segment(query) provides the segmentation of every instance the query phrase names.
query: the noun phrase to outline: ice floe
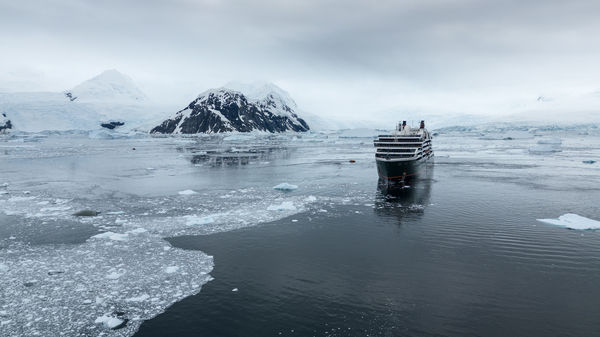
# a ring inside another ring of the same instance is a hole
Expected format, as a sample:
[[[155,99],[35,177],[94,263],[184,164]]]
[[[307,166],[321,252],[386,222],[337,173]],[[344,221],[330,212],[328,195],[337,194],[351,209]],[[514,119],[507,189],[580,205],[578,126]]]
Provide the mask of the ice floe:
[[[179,249],[163,250],[167,243],[159,237],[150,235],[139,235],[129,241],[89,240],[79,245],[51,246],[26,246],[16,243],[3,250],[2,255],[6,267],[0,274],[2,289],[0,293],[0,308],[4,314],[1,321],[7,322],[0,327],[0,336],[101,336],[131,336],[138,328],[142,321],[154,317],[175,302],[200,291],[202,285],[211,280],[209,273],[212,269],[212,258],[199,251],[186,251]]]
[[[545,153],[561,152],[563,150],[560,148],[560,144],[536,144],[538,145],[533,145],[528,148],[529,152],[538,154]]]
[[[9,233],[10,238],[0,239],[0,317],[0,336],[38,335],[59,336],[131,336],[142,321],[161,313],[173,303],[198,292],[211,278],[212,258],[199,251],[187,251],[171,247],[164,237],[191,234],[209,234],[242,228],[276,220],[306,211],[315,213],[327,205],[364,203],[372,197],[372,190],[358,192],[349,184],[339,189],[344,196],[327,197],[329,182],[308,180],[295,193],[274,193],[272,185],[280,182],[237,181],[225,191],[212,188],[211,182],[197,194],[185,180],[178,185],[155,185],[163,174],[184,175],[190,166],[188,161],[181,166],[184,155],[169,163],[160,157],[161,167],[149,174],[146,169],[156,165],[156,152],[171,146],[186,146],[197,141],[181,138],[170,138],[162,148],[154,146],[155,139],[147,139],[152,146],[145,147],[144,142],[95,141],[92,145],[57,147],[53,143],[44,148],[11,148],[9,158],[55,158],[79,160],[81,155],[104,160],[108,153],[121,155],[133,164],[115,172],[103,172],[99,180],[96,172],[87,172],[75,182],[49,175],[31,178],[40,185],[19,181],[23,177],[0,164],[1,179],[7,180],[16,178],[10,187],[0,188],[8,193],[0,195],[0,211],[11,215],[29,231],[34,225],[49,227],[45,222],[68,220],[69,225],[79,230],[86,226],[91,229],[77,244],[35,244],[27,242],[17,233]],[[73,212],[89,209],[103,212],[97,217],[72,217]],[[112,319],[123,320],[123,328],[114,330],[104,323]],[[268,151],[279,151],[278,145],[272,146],[273,137],[290,138],[286,135],[268,135]],[[273,165],[276,159],[271,155],[255,159],[263,165]],[[242,148],[248,137],[234,135],[228,142],[238,138],[237,148]],[[139,190],[128,191],[129,185],[145,186]],[[135,160],[130,160],[133,145],[137,148]],[[341,143],[365,141],[348,138]],[[361,159],[355,148],[351,158]],[[32,190],[30,195],[22,194],[24,189]],[[331,165],[328,156],[324,165]],[[156,179],[147,183],[143,179]]]
[[[215,217],[213,216],[206,216],[188,215],[190,216],[185,216],[183,217],[187,220],[186,223],[188,226],[199,225],[204,225],[212,223],[216,222],[215,221]]]
[[[118,318],[111,313],[109,313],[101,316],[97,318],[97,319],[93,322],[97,324],[101,324],[106,328],[110,329],[114,329],[122,325],[125,321],[123,320]]]
[[[600,229],[600,221],[590,219],[576,214],[568,213],[563,215],[562,215],[557,219],[537,219],[537,221],[548,224],[578,230],[587,230]]]
[[[542,139],[538,140],[537,144],[549,144],[558,145],[562,144],[562,140],[559,138],[545,138],[547,139]]]
[[[307,197],[303,200],[309,203],[316,202],[317,200],[318,199],[314,196],[311,195]]]
[[[199,193],[193,190],[188,189],[188,190],[179,191],[178,194],[181,195],[192,195],[197,194]]]
[[[106,239],[118,241],[125,241],[129,238],[128,234],[124,234],[111,232],[109,231],[110,232],[106,232],[92,236],[92,239]]]
[[[288,191],[295,190],[299,187],[297,185],[293,185],[288,183],[282,183],[273,187],[273,189],[277,190]]]
[[[285,201],[280,204],[278,204],[272,205],[267,208],[267,210],[272,211],[281,211],[292,210],[292,211],[297,209],[292,201]]]
[[[558,138],[549,138],[547,139],[542,139],[538,140],[537,144],[529,147],[529,152],[536,154],[544,153],[561,152],[562,150],[561,146],[562,140]]]

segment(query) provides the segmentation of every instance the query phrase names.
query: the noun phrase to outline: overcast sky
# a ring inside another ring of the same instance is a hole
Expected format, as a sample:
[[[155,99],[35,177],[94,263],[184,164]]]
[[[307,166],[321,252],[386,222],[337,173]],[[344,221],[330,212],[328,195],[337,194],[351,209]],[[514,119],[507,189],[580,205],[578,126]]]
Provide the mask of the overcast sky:
[[[600,91],[600,1],[526,1],[417,0],[413,1],[302,0],[290,1],[146,0],[142,1],[0,0],[0,91],[66,90],[106,69],[115,68],[131,77],[153,100],[185,105],[200,92],[233,80],[269,80],[289,91],[302,109],[325,115],[370,119],[381,111],[399,110],[504,114],[543,95],[551,97],[582,95]]]

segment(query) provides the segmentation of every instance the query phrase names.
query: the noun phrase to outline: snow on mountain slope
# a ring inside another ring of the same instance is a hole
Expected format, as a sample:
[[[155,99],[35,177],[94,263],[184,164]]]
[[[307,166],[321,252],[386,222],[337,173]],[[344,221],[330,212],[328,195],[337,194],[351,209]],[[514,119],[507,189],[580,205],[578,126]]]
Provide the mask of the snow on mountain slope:
[[[270,132],[299,131],[307,131],[309,128],[305,121],[298,117],[292,108],[285,103],[283,98],[279,97],[277,93],[270,92],[262,99],[250,99],[240,92],[229,88],[209,89],[202,93],[185,108],[177,112],[173,116],[151,130],[151,133],[178,134],[214,133],[238,131],[237,132],[263,131]]]
[[[64,131],[69,130],[93,130],[101,128],[100,124],[110,121],[120,121],[126,123],[121,129],[130,129],[153,125],[165,119],[163,111],[169,110],[151,103],[141,91],[135,85],[130,78],[114,70],[109,70],[65,92],[38,92],[0,93],[0,113],[5,113],[11,121],[13,129],[18,131],[37,132],[48,130]]]
[[[144,93],[135,85],[132,79],[114,69],[107,70],[96,76],[76,86],[65,93],[71,100],[86,101],[104,101],[108,100],[112,102],[146,102],[148,99]]]
[[[288,92],[284,90],[272,83],[256,81],[258,82],[245,83],[239,82],[229,82],[224,87],[243,93],[248,98],[254,100],[263,100],[271,96],[275,98],[279,106],[286,106],[294,110],[297,110],[297,105]]]
[[[600,123],[600,92],[596,91],[584,93],[560,94],[545,96],[534,97],[527,103],[516,106],[514,112],[506,116],[506,120],[519,121],[541,121],[559,123]]]
[[[277,115],[287,117],[295,123],[299,125],[298,115],[302,115],[304,120],[307,121],[309,120],[303,116],[310,116],[311,121],[308,123],[311,127],[315,126],[319,129],[321,125],[330,124],[314,115],[301,111],[289,93],[271,82],[258,81],[247,83],[231,81],[223,87],[243,93],[250,101],[255,101],[259,105]]]

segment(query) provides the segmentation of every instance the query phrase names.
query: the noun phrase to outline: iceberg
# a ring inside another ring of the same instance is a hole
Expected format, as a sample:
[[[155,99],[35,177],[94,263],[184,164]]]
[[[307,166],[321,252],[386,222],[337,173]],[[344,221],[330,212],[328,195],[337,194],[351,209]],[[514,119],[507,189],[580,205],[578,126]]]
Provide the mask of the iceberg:
[[[557,219],[537,219],[537,221],[548,224],[578,230],[589,230],[600,229],[600,221],[590,219],[576,214],[568,213],[563,215],[562,215]]]
[[[96,324],[101,324],[105,327],[109,329],[113,329],[119,326],[124,323],[124,320],[118,318],[113,316],[112,314],[105,314],[105,315],[98,317],[95,321]]]
[[[179,191],[178,194],[181,195],[190,195],[197,194],[197,192],[192,190],[187,189],[189,190]]]
[[[545,153],[560,152],[562,151],[561,146],[562,142],[561,139],[555,138],[548,139],[542,139],[537,142],[537,145],[529,146],[529,153]]]
[[[289,191],[297,189],[298,187],[297,185],[293,185],[288,183],[282,183],[273,187],[273,189],[278,190],[285,191]]]
[[[109,231],[103,233],[92,236],[91,238],[100,239],[108,239],[116,241],[126,241],[128,238],[128,234],[122,234]]]

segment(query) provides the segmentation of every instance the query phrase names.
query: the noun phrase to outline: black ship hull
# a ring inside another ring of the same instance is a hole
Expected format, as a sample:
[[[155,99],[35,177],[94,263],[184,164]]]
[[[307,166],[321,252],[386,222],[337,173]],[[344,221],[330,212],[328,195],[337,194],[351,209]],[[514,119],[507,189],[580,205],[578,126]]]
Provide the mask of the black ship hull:
[[[402,181],[406,182],[423,175],[424,172],[427,168],[427,164],[434,158],[424,157],[418,160],[402,161],[392,161],[376,160],[378,173],[380,179],[392,181]]]

